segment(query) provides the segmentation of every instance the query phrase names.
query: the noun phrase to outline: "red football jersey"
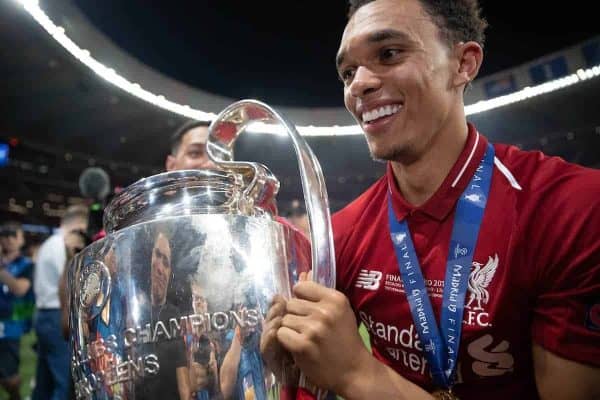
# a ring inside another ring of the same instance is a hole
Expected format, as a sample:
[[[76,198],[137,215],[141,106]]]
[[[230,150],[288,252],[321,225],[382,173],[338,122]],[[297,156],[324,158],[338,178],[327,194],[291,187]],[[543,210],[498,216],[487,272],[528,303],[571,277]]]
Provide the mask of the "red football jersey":
[[[600,171],[584,168],[538,152],[526,152],[512,146],[495,144],[496,156],[489,197],[477,242],[466,297],[458,364],[458,381],[454,389],[461,399],[476,399],[537,398],[532,359],[532,340],[561,357],[584,363],[600,366],[600,327],[588,318],[600,296]],[[411,381],[429,391],[433,390],[427,361],[411,315],[389,231],[387,201],[390,190],[397,219],[406,218],[438,324],[440,315],[447,257],[456,204],[483,157],[487,144],[486,138],[469,125],[469,134],[464,150],[441,186],[423,206],[413,207],[406,202],[398,189],[391,170],[357,199],[332,217],[336,249],[338,289],[347,295],[359,319],[369,330],[374,356]]]

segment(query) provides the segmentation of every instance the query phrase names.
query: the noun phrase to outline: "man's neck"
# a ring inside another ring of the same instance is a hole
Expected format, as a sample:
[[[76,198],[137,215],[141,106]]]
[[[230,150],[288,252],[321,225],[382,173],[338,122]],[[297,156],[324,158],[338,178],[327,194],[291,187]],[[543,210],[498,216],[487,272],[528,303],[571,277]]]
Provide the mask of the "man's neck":
[[[426,150],[415,159],[408,163],[394,160],[391,164],[397,185],[405,200],[410,204],[417,207],[422,205],[437,191],[449,173],[464,148],[468,134],[468,129],[465,119],[463,122],[443,131],[437,133]]]

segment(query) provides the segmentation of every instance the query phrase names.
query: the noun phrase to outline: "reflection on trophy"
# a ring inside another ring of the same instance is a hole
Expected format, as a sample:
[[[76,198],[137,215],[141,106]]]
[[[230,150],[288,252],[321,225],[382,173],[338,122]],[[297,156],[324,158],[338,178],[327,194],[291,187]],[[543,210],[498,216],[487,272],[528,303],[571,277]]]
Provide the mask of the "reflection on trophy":
[[[313,153],[291,123],[265,104],[254,101],[240,101],[225,109],[211,125],[207,151],[219,169],[168,172],[140,180],[115,197],[106,209],[104,221],[107,236],[84,249],[74,260],[69,276],[72,371],[77,399],[201,399],[280,399],[305,380],[290,360],[261,353],[260,344],[263,322],[274,295],[291,296],[291,289],[298,279],[311,271],[314,279],[329,287],[335,283],[335,267],[327,197],[321,169]],[[311,231],[308,239],[277,216],[276,203],[279,182],[266,166],[257,163],[233,161],[233,146],[238,136],[254,123],[279,124],[290,136],[297,154]],[[280,365],[269,364],[266,359],[280,359]]]

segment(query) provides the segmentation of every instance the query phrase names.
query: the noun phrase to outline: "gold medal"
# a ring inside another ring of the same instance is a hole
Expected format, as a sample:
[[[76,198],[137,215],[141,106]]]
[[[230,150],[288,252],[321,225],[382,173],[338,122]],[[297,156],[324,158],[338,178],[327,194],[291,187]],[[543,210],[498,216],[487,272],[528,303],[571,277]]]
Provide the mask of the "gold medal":
[[[437,390],[432,393],[432,394],[435,399],[444,400],[459,400],[459,398],[453,393],[451,389],[445,389],[441,390]]]

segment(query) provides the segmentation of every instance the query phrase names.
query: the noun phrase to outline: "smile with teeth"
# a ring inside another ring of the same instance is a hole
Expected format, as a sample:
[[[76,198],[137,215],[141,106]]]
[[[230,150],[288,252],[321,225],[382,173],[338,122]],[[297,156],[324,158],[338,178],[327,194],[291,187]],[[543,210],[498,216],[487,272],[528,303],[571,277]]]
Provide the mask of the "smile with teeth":
[[[392,104],[384,106],[368,111],[362,113],[362,120],[366,123],[370,123],[375,120],[387,116],[392,115],[398,112],[402,108],[402,104]]]

